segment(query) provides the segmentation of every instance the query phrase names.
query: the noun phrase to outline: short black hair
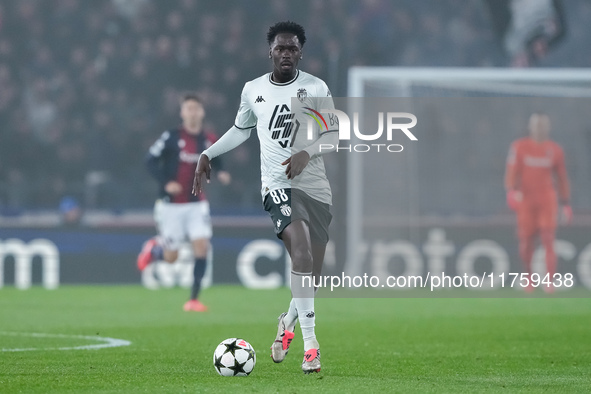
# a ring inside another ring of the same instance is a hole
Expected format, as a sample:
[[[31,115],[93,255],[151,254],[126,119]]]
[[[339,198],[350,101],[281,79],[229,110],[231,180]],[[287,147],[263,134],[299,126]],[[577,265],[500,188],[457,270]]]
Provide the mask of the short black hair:
[[[182,104],[187,101],[195,101],[203,105],[203,101],[199,95],[197,93],[193,92],[186,92],[181,95],[180,100],[179,100],[181,105]]]
[[[290,33],[296,35],[302,47],[306,41],[306,37],[304,28],[300,25],[294,22],[290,21],[285,21],[283,22],[279,22],[269,28],[267,35],[267,40],[269,45],[272,44],[276,36],[280,33]]]

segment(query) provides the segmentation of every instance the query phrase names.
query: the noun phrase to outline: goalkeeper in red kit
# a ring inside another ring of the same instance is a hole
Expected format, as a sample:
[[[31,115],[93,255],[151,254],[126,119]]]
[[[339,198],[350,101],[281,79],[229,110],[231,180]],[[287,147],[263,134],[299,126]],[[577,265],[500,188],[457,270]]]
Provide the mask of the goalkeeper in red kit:
[[[556,255],[554,249],[555,232],[557,223],[559,201],[561,206],[561,215],[564,222],[569,224],[572,219],[572,210],[569,203],[570,193],[570,188],[564,160],[564,154],[560,145],[548,138],[551,126],[548,115],[534,112],[529,119],[529,136],[512,142],[507,161],[505,183],[507,194],[507,202],[510,208],[516,212],[519,244],[519,254],[524,264],[526,273],[531,274],[532,259],[534,251],[534,243],[538,235],[545,250],[547,273],[549,277],[544,290],[551,293],[553,289],[551,282],[556,269]],[[530,280],[529,285],[524,289],[529,292],[534,291]]]

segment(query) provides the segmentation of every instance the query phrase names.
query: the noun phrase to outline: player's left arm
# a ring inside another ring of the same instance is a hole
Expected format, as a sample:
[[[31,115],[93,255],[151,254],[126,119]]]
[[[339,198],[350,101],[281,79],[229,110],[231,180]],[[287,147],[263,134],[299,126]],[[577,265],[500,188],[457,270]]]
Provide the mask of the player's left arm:
[[[303,172],[309,161],[313,158],[336,150],[339,142],[338,135],[338,124],[327,124],[327,130],[320,131],[318,138],[305,148],[293,155],[281,164],[287,166],[285,172],[288,179],[292,179]],[[334,110],[334,103],[330,91],[325,83],[323,82],[318,85],[317,95],[315,102],[316,111],[320,112],[323,110]]]
[[[505,183],[507,205],[511,210],[516,211],[521,203],[522,198],[521,191],[518,190],[521,176],[521,151],[519,141],[514,141],[511,145],[506,162]]]
[[[557,182],[559,196],[562,207],[562,214],[564,222],[569,223],[572,221],[572,209],[570,205],[570,184],[565,164],[564,153],[561,147],[557,146],[556,153],[556,160],[554,169],[555,171]]]

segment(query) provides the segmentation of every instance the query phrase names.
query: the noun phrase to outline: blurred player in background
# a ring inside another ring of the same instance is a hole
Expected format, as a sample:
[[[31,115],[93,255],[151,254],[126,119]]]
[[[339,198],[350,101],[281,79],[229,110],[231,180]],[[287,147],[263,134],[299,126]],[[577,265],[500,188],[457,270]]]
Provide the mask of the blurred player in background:
[[[317,111],[334,108],[330,91],[323,81],[297,68],[306,39],[303,27],[293,22],[280,22],[270,28],[267,35],[273,71],[245,84],[241,97],[241,103],[233,127],[213,145],[202,153],[195,175],[194,193],[201,194],[203,174],[209,182],[210,174],[210,160],[236,147],[249,138],[252,129],[256,128],[260,143],[262,194],[264,207],[270,215],[277,235],[286,246],[292,262],[291,280],[292,286],[292,298],[288,312],[279,315],[278,333],[272,347],[272,358],[277,363],[283,361],[293,338],[295,325],[299,318],[304,344],[304,357],[301,369],[306,373],[320,371],[320,354],[315,332],[314,288],[310,285],[305,289],[305,278],[309,281],[321,272],[328,236],[328,227],[332,217],[328,208],[333,201],[320,150],[320,144],[338,146],[338,130],[316,129],[312,139],[307,140],[305,126],[296,121],[296,109],[292,107],[292,98],[297,97],[302,104]]]
[[[184,305],[184,311],[206,311],[207,307],[198,300],[201,284],[206,268],[206,261],[212,234],[209,204],[204,193],[192,194],[193,177],[200,154],[215,142],[215,135],[203,130],[204,108],[200,99],[196,94],[188,93],[182,97],[180,115],[182,119],[182,125],[174,129],[165,131],[149,150],[147,166],[151,174],[160,184],[160,197],[155,204],[154,215],[160,235],[145,242],[137,260],[138,268],[143,271],[152,261],[163,260],[172,263],[177,260],[179,247],[188,239],[191,243],[195,259],[194,268],[194,279],[189,300]],[[218,171],[218,180],[226,186],[230,181],[230,175],[224,171]]]
[[[551,293],[553,289],[551,282],[556,269],[556,255],[554,249],[555,232],[557,224],[557,212],[558,206],[557,195],[554,185],[554,174],[556,179],[564,223],[569,223],[572,219],[572,210],[569,203],[570,195],[570,187],[565,165],[563,149],[556,143],[548,138],[551,127],[550,120],[547,114],[539,113],[533,113],[529,120],[529,137],[522,138],[513,142],[508,155],[505,180],[508,206],[517,213],[517,220],[520,256],[524,264],[526,273],[531,274],[532,257],[534,252],[534,241],[538,234],[545,250],[547,273],[549,277],[544,290]],[[534,291],[531,283],[524,289],[529,292]]]

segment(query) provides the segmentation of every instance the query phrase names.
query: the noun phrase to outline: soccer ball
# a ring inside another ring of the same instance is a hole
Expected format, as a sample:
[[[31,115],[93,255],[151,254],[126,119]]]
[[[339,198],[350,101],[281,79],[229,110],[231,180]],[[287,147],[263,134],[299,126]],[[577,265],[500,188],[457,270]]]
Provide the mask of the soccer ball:
[[[213,363],[216,370],[221,376],[248,376],[252,371],[256,363],[256,355],[254,349],[249,343],[242,339],[236,338],[229,338],[220,343],[215,350],[213,357]]]

